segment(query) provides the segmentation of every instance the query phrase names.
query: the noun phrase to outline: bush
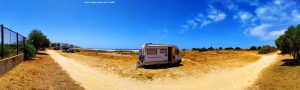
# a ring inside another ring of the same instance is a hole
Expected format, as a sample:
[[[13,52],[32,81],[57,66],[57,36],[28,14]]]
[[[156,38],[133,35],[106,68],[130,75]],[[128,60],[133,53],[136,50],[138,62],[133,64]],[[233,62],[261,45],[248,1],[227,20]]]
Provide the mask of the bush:
[[[257,50],[257,47],[256,46],[252,46],[251,45],[250,50]]]
[[[241,48],[240,47],[236,47],[235,50],[241,50]]]
[[[212,47],[210,47],[206,49],[210,50],[214,50],[214,48]]]
[[[276,48],[272,47],[268,45],[263,46],[262,48],[260,48],[258,53],[261,54],[265,54],[276,51]]]
[[[227,47],[227,48],[224,49],[226,50],[231,50],[235,49],[231,47]]]
[[[219,46],[219,50],[222,50],[224,48],[220,47]]]
[[[199,49],[199,52],[204,51],[208,51],[208,48],[207,50],[204,46],[203,48]]]
[[[263,47],[259,46],[258,45],[257,50],[259,50]]]
[[[201,50],[198,48],[192,48],[192,51]]]
[[[29,44],[25,44],[24,53],[24,59],[26,60],[34,58],[36,53],[36,49],[33,45]]]
[[[9,47],[10,46],[6,44],[2,47],[4,47],[3,49],[3,53],[2,50],[2,48],[0,45],[0,55],[2,56],[2,54],[5,54],[3,56],[5,57],[9,57],[11,54],[13,50]]]

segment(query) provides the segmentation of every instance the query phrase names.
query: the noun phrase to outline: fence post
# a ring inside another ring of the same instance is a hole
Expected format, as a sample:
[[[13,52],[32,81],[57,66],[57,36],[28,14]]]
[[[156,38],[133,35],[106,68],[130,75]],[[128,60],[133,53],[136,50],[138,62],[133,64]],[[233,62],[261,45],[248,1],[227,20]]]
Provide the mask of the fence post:
[[[23,40],[22,42],[23,48],[23,57],[24,55],[23,60],[27,59],[25,57],[26,53],[25,51],[24,53],[26,45],[27,41],[26,43],[26,37],[22,36]]]
[[[1,56],[3,60],[4,57],[4,27],[2,23],[1,28]]]
[[[17,43],[16,47],[17,49],[17,56],[19,53],[19,43],[18,38],[19,34],[17,33],[16,32],[16,37],[17,41],[16,39]]]

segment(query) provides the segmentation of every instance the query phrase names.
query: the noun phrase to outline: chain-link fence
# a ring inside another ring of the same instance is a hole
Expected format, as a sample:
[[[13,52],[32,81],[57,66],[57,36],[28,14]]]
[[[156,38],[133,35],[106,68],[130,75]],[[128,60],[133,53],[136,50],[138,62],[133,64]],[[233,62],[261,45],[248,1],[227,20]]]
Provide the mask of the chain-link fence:
[[[10,30],[12,29],[7,28],[2,25],[0,25],[1,29],[1,31],[0,38],[1,36],[0,43],[1,43],[0,48],[0,53],[1,59],[3,59],[17,55],[22,54],[23,54],[23,49],[25,45],[26,38],[23,36],[14,31]]]

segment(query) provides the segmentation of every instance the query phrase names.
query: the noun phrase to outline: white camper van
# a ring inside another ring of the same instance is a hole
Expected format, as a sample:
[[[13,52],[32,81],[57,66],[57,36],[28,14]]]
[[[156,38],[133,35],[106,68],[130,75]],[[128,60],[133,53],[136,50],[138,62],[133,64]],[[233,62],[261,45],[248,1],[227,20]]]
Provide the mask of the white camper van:
[[[182,60],[178,48],[174,45],[170,45],[156,44],[149,43],[142,45],[142,49],[140,50],[139,51],[139,61],[136,63],[139,65],[146,65],[163,64],[180,64]]]

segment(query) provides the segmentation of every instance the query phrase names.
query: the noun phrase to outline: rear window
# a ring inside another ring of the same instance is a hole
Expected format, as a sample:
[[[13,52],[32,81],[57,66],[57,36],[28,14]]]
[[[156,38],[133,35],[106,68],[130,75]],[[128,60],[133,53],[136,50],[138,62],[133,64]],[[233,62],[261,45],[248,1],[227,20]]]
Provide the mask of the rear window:
[[[167,54],[167,49],[160,49],[160,54]]]
[[[147,55],[157,55],[157,49],[147,49]]]

